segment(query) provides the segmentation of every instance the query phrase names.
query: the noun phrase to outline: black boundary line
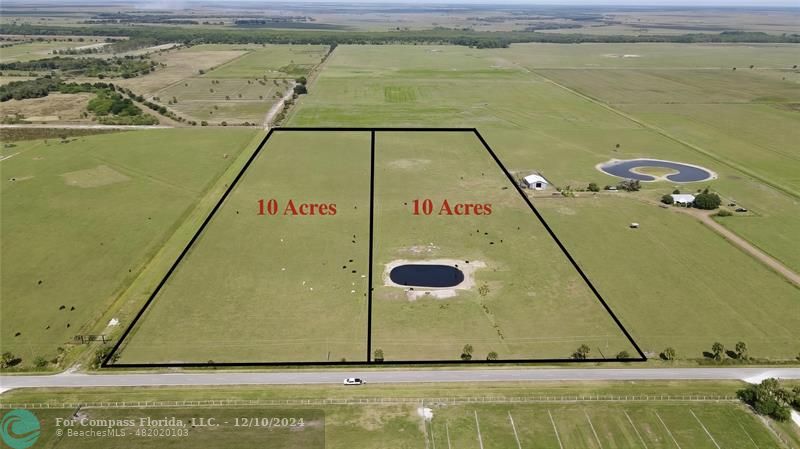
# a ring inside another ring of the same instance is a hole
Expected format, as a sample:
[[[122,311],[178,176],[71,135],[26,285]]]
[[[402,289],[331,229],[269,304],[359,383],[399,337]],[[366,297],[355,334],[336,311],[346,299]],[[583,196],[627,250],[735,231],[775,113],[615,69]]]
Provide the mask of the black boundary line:
[[[173,264],[101,364],[101,368],[173,368],[303,366],[356,366],[391,365],[436,365],[543,364],[601,363],[618,362],[642,362],[648,359],[629,333],[581,269],[529,199],[476,128],[426,128],[412,127],[408,128],[372,127],[278,127],[270,130],[261,142]],[[528,205],[573,266],[638,353],[639,358],[610,359],[606,358],[570,359],[564,358],[530,359],[474,360],[430,360],[373,362],[371,356],[372,278],[374,193],[375,132],[471,132],[476,136]],[[109,363],[113,358],[138,321],[194,243],[270,138],[276,131],[299,132],[305,131],[340,132],[371,132],[370,208],[370,228],[368,309],[367,361],[319,362],[216,362],[212,363],[196,362],[162,363]]]
[[[588,286],[619,328],[621,330],[640,356],[641,361],[646,361],[647,359],[645,355],[610,307],[602,297],[590,280],[558,238],[528,197],[517,183],[513,176],[507,169],[476,128],[474,133],[512,184],[513,184],[520,195],[528,205],[552,238]]]
[[[234,179],[188,243],[162,279],[126,329],[110,352],[102,362],[101,367],[105,368],[115,366],[109,363],[116,354],[125,339],[130,333],[138,321],[143,315],[145,311],[153,301],[163,286],[185,256],[190,248],[199,237],[213,216],[236,185],[252,162],[261,151],[273,133],[271,129],[260,143]]]
[[[370,133],[370,202],[369,223],[369,254],[368,259],[369,263],[368,270],[368,308],[367,331],[367,355],[366,359],[368,363],[372,362],[372,314],[373,256],[374,222],[374,207],[375,151],[376,134],[373,129]]]

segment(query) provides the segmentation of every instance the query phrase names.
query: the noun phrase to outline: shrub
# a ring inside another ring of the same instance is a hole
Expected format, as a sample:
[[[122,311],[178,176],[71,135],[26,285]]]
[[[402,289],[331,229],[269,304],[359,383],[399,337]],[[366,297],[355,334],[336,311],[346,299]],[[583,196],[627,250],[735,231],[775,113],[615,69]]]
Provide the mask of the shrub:
[[[715,215],[715,216],[720,217],[728,217],[734,215],[729,210],[725,209],[720,209]]]
[[[694,207],[704,210],[711,210],[715,209],[719,207],[721,203],[721,198],[715,193],[710,193],[704,192],[695,196]]]
[[[384,353],[382,349],[376,349],[374,352],[374,360],[377,362],[383,362],[384,360]]]
[[[587,190],[591,192],[599,192],[600,190],[599,186],[596,183],[592,182],[588,184]]]
[[[498,359],[498,355],[497,352],[493,351],[492,351],[488,353],[486,359],[491,361],[496,360]]]
[[[18,364],[20,359],[16,357],[13,353],[9,352],[4,352],[0,358],[0,368],[8,368],[17,364]]]
[[[666,194],[661,197],[661,201],[662,203],[670,205],[674,203],[674,200],[672,196],[668,194]]]
[[[469,344],[465,344],[463,348],[460,357],[463,360],[468,361],[472,359],[473,347]]]
[[[617,185],[619,189],[631,192],[639,191],[641,187],[639,180],[630,179],[622,181]]]
[[[104,345],[96,351],[91,363],[91,367],[94,369],[98,369],[109,354],[111,354],[113,347],[111,346]],[[113,362],[117,360],[119,354],[115,354],[115,356],[109,362]]]
[[[791,415],[790,406],[796,398],[797,388],[791,391],[782,388],[777,380],[770,378],[763,381],[758,385],[749,385],[744,389],[737,391],[737,397],[747,404],[751,406],[756,413],[769,416],[778,421],[787,421]]]
[[[37,368],[44,368],[49,364],[48,360],[41,356],[37,356],[33,361],[34,366]]]
[[[572,354],[572,358],[580,360],[587,359],[590,352],[590,348],[587,345],[583,344]]]
[[[627,351],[623,350],[624,351],[620,351],[616,356],[616,359],[629,359],[630,357],[629,353]]]

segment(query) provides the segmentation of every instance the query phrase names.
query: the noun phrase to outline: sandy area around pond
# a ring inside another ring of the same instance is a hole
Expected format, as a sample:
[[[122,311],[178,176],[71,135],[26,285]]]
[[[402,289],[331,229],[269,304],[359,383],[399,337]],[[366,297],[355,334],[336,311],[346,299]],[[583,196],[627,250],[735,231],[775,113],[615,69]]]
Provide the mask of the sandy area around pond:
[[[484,261],[476,260],[440,259],[419,260],[396,259],[386,264],[383,274],[383,282],[385,286],[401,288],[405,290],[407,298],[411,301],[424,297],[430,297],[441,299],[453,297],[457,295],[457,290],[467,290],[472,289],[475,285],[474,273],[478,269],[487,267]],[[442,288],[420,287],[410,287],[398,284],[392,281],[389,274],[393,268],[406,264],[429,265],[443,265],[452,266],[459,269],[464,274],[464,280],[456,286]]]

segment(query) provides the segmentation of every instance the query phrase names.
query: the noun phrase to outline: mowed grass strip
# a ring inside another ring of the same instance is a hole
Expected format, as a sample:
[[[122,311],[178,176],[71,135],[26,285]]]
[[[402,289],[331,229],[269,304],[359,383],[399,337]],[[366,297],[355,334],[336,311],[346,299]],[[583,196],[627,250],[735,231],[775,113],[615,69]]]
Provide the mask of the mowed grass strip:
[[[591,357],[614,358],[622,350],[635,357],[635,350],[495,162],[472,133],[380,133],[376,137],[375,193],[375,241],[373,274],[373,348],[383,350],[386,360],[458,360],[464,345],[473,345],[475,359],[485,359],[489,352],[496,352],[500,359],[569,358],[582,343],[591,346]],[[456,296],[445,298],[428,297],[410,298],[406,289],[387,285],[387,264],[397,260],[427,261],[448,258],[465,269],[477,266],[472,287],[465,290],[455,290]],[[491,215],[439,215],[444,200],[453,207],[457,204],[491,204]],[[430,216],[413,214],[413,200],[432,200],[434,210]]]
[[[173,448],[222,447],[236,449],[263,447],[322,449],[424,447],[425,435],[414,405],[332,405],[320,407],[219,407],[121,408],[107,409],[84,407],[78,411],[89,420],[133,420],[111,428],[119,432],[124,432],[126,436],[68,435],[67,431],[106,431],[106,426],[82,426],[70,421],[76,409],[33,410],[40,422],[42,431],[38,444],[48,447],[71,448],[100,447],[111,449],[131,448],[131,441],[136,440],[136,447],[152,449]],[[141,423],[142,419],[160,420],[174,418],[185,423],[186,427]],[[58,418],[62,419],[61,427],[55,426]],[[67,428],[63,421],[73,424]],[[63,434],[57,435],[56,430],[61,430]],[[191,426],[193,418],[196,426]],[[148,431],[156,434],[148,436]]]
[[[433,417],[428,437],[436,447],[482,448],[487,449],[520,447],[534,449],[570,448],[579,449],[622,448],[653,449],[668,448],[717,449],[717,444],[724,449],[772,448],[777,449],[785,447],[757,418],[737,404],[701,403],[682,404],[644,403],[588,403],[566,404],[553,402],[540,404],[453,405],[431,406]]]
[[[275,132],[159,293],[123,347],[120,362],[142,363],[191,362],[330,362],[366,360],[367,276],[369,244],[369,190],[370,146],[368,133],[301,133]],[[290,199],[299,208],[301,203],[336,204],[336,214],[305,216],[284,215]],[[259,215],[259,202],[277,200],[277,215]]]
[[[73,336],[88,332],[114,299],[133,279],[204,193],[251,140],[254,132],[246,130],[228,130],[221,132],[170,129],[126,132],[70,138],[66,144],[57,139],[24,141],[2,149],[0,196],[2,200],[2,275],[0,279],[0,349],[22,357],[22,366],[31,366],[35,356],[55,357],[56,348],[72,341]]]

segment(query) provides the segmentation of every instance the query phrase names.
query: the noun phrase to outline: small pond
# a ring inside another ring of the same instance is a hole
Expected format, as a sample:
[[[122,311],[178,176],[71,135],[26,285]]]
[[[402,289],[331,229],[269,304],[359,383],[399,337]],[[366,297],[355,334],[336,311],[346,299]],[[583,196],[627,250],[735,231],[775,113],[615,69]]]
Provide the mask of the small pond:
[[[405,264],[393,268],[389,274],[390,278],[394,283],[405,286],[438,288],[453,287],[464,281],[464,273],[457,268],[445,265],[413,264]]]
[[[658,178],[654,176],[635,172],[635,168],[652,167],[665,168],[677,171],[664,177],[670,181],[680,183],[697,182],[712,179],[714,174],[711,171],[701,167],[677,162],[651,159],[635,159],[633,160],[614,161],[600,166],[601,170],[611,175],[627,179],[633,179],[643,181],[654,181]]]

